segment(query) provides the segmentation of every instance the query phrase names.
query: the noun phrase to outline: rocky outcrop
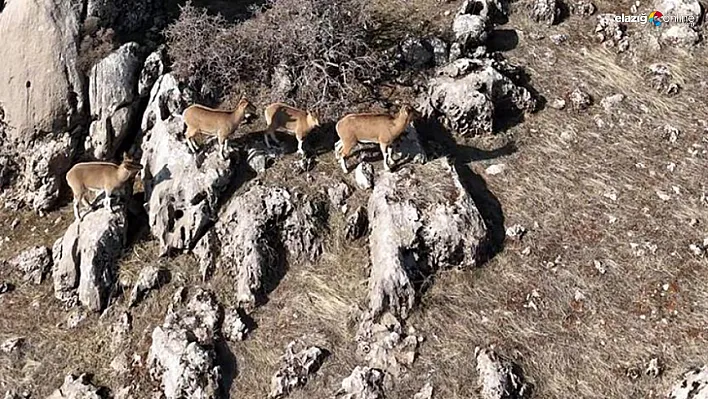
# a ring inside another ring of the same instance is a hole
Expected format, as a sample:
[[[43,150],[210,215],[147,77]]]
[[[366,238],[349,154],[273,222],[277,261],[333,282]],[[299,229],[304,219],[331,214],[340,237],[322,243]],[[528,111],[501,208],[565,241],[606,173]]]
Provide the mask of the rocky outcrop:
[[[70,2],[59,2],[52,0],[40,0],[31,2],[14,1],[6,3],[0,15],[0,37],[13,39],[4,41],[0,46],[0,58],[5,66],[0,69],[0,103],[5,112],[4,121],[13,128],[7,133],[13,141],[27,143],[49,132],[68,131],[75,123],[75,118],[84,108],[84,83],[76,66],[79,29],[79,10]]]
[[[625,52],[629,47],[629,38],[626,32],[626,26],[620,23],[615,20],[615,14],[602,14],[597,16],[597,24],[594,31],[597,38],[606,48],[615,48],[619,52]]]
[[[67,375],[61,387],[54,391],[47,399],[104,399],[108,397],[105,389],[98,387],[91,383],[90,378],[87,374],[82,374],[77,377],[73,375]]]
[[[325,358],[326,352],[321,348],[314,346],[307,347],[296,352],[296,347],[304,345],[301,342],[293,341],[286,347],[286,352],[280,359],[281,363],[280,368],[271,379],[271,386],[268,398],[277,399],[286,397],[294,390],[305,385],[312,375],[317,372]]]
[[[155,328],[152,334],[152,344],[147,358],[151,376],[160,381],[165,397],[169,399],[193,398],[198,399],[214,399],[219,397],[220,369],[215,363],[214,342],[221,318],[221,309],[212,293],[200,289],[194,295],[187,305],[177,311],[169,310],[162,326]]]
[[[233,308],[226,311],[225,312],[222,329],[223,337],[231,342],[244,340],[246,335],[248,332],[248,328],[240,313],[239,309]]]
[[[376,322],[369,320],[364,320],[360,325],[356,336],[357,346],[357,353],[370,367],[384,371],[395,377],[399,376],[412,366],[417,357],[418,344],[423,341],[423,338],[403,331],[402,325],[392,314],[387,313]]]
[[[529,15],[532,20],[544,23],[548,25],[552,25],[558,22],[561,13],[556,0],[531,0],[528,4]]]
[[[24,281],[30,281],[35,284],[41,284],[45,277],[50,272],[53,263],[51,250],[49,248],[42,246],[34,246],[24,251],[8,262],[12,266],[22,272]]]
[[[94,311],[101,311],[106,307],[115,281],[116,271],[116,263],[123,251],[127,232],[125,211],[112,211],[102,208],[85,215],[82,221],[75,221],[71,224],[62,238],[55,243],[52,251],[54,257],[53,276],[55,296],[60,300],[67,301],[77,298],[81,304]]]
[[[340,388],[335,394],[336,399],[384,399],[383,385],[384,375],[380,370],[357,366],[348,377],[343,380]]]
[[[167,52],[165,44],[161,46],[147,57],[141,70],[138,85],[138,95],[141,97],[146,97],[150,95],[150,92],[155,83],[166,71],[167,65]]]
[[[195,249],[195,253],[200,259],[203,269],[226,268],[235,278],[235,290],[238,303],[248,308],[256,304],[256,296],[261,290],[265,273],[279,273],[284,270],[282,263],[286,261],[286,255],[293,259],[316,260],[322,252],[321,224],[326,215],[323,201],[306,197],[279,187],[267,187],[255,184],[244,193],[233,197],[225,207],[211,233],[207,234]]]
[[[708,367],[705,366],[701,367],[695,367],[683,374],[680,380],[675,383],[668,394],[668,399],[704,399],[708,398]]]
[[[357,185],[360,189],[367,190],[372,188],[374,184],[374,171],[373,167],[370,163],[366,162],[362,162],[355,168],[355,180]]]
[[[515,67],[505,62],[491,59],[474,59],[462,58],[437,71],[437,76],[428,81],[426,90],[417,100],[425,117],[438,117],[447,129],[462,136],[493,133],[493,122],[496,108],[511,105],[514,112],[533,112],[536,108],[536,101],[529,91],[518,84],[520,71]]]
[[[484,399],[526,399],[531,397],[532,385],[525,383],[523,375],[519,367],[508,360],[495,353],[492,349],[486,348],[476,348],[475,352],[476,362],[476,368],[478,376],[478,384],[481,388],[481,394]]]
[[[184,125],[181,116],[187,102],[177,81],[171,74],[161,76],[153,87],[147,109],[143,117],[142,126],[143,135],[142,147],[143,181],[151,231],[159,240],[161,251],[164,255],[172,250],[187,250],[193,248],[209,221],[216,217],[218,200],[231,179],[236,164],[231,158],[224,160],[213,147],[200,150],[200,154],[192,154],[183,140]]]
[[[142,65],[139,53],[139,47],[137,43],[131,42],[122,46],[93,67],[89,74],[89,97],[92,122],[90,126],[89,135],[86,140],[85,149],[96,159],[109,159],[114,157],[115,152],[129,132],[137,127],[138,110],[138,82],[140,71]]]
[[[490,16],[497,6],[497,2],[490,0],[465,0],[454,18],[452,28],[456,43],[459,45],[462,52],[466,52],[477,46],[484,45],[488,37],[488,33],[491,28]]]
[[[346,220],[346,224],[345,228],[344,233],[345,238],[349,240],[356,240],[362,237],[367,233],[368,229],[368,218],[366,209],[363,207],[358,207]]]
[[[146,296],[148,292],[158,287],[166,282],[167,278],[167,271],[154,266],[147,266],[140,271],[137,282],[135,284],[130,296],[129,303],[129,307],[133,307]]]
[[[695,46],[700,40],[700,36],[698,32],[700,19],[703,15],[703,10],[701,4],[698,0],[654,0],[654,10],[660,10],[666,16],[680,17],[690,19],[679,23],[670,23],[666,28],[661,30],[660,40],[664,45],[673,47],[677,46],[685,48]]]
[[[410,277],[417,270],[434,270],[455,267],[467,268],[476,266],[483,249],[487,233],[485,224],[470,195],[463,186],[457,171],[444,160],[440,160],[393,174],[382,174],[369,200],[368,208],[370,227],[370,250],[372,265],[369,287],[370,313],[375,317],[387,311],[402,319],[406,318],[414,303],[415,291]]]

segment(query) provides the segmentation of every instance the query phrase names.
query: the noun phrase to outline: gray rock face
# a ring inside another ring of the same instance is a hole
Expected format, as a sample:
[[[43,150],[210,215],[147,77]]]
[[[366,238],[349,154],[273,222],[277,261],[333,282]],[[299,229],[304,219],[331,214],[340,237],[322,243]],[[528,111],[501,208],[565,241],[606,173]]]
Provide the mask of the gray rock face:
[[[436,37],[432,37],[425,40],[425,41],[432,50],[433,54],[433,60],[435,66],[442,66],[448,63],[449,59],[449,45],[442,39]]]
[[[149,55],[146,59],[141,70],[138,85],[138,95],[141,97],[145,97],[149,96],[151,90],[156,81],[166,72],[166,47],[162,44],[158,49]]]
[[[660,10],[665,15],[686,17],[690,16],[694,18],[697,23],[702,13],[702,8],[700,2],[697,0],[653,0],[654,10]]]
[[[383,385],[384,375],[380,370],[357,366],[348,377],[343,380],[341,387],[334,396],[338,399],[384,399]]]
[[[219,321],[220,307],[212,293],[199,289],[185,307],[176,311],[169,311],[162,326],[156,327],[152,334],[152,343],[148,358],[148,364],[152,377],[161,381],[163,392],[167,399],[193,398],[198,399],[214,399],[219,397],[220,368],[214,364],[215,355],[213,344]]]
[[[248,332],[247,324],[242,319],[238,309],[229,309],[225,314],[222,328],[222,332],[225,338],[230,341],[240,341],[244,340],[245,336]]]
[[[418,264],[424,252],[428,254],[428,266],[434,269],[454,267],[475,267],[487,235],[486,226],[472,199],[462,185],[457,171],[442,159],[421,166],[407,169],[398,173],[382,174],[370,198],[368,207],[371,230],[369,241],[372,265],[369,283],[369,304],[371,316],[375,317],[387,311],[402,319],[406,319],[415,299],[415,292],[408,273],[420,268]]]
[[[692,27],[685,25],[675,25],[667,28],[661,35],[661,42],[668,46],[674,46],[686,48],[692,47],[700,41],[699,33]]]
[[[286,259],[274,249],[282,247],[293,259],[314,260],[322,254],[321,222],[324,217],[324,203],[292,194],[283,188],[254,185],[243,194],[232,198],[225,207],[211,233],[204,236],[205,244],[199,243],[200,250],[194,252],[204,264],[202,268],[226,267],[235,278],[235,290],[239,304],[247,308],[256,305],[256,295],[261,290],[264,273],[275,272],[282,267],[278,264]]]
[[[384,371],[395,377],[399,376],[407,369],[412,366],[417,356],[417,350],[420,338],[414,335],[408,335],[403,332],[401,324],[390,314],[385,314],[378,323],[371,320],[364,320],[360,325],[356,336],[357,346],[357,354],[366,361],[369,367]]]
[[[580,88],[576,88],[568,95],[568,99],[572,108],[577,111],[584,111],[588,109],[592,105],[593,101],[591,96]]]
[[[475,267],[487,235],[486,226],[472,199],[462,185],[457,171],[446,163],[444,158],[424,165],[410,168],[398,173],[382,174],[369,200],[368,210],[371,229],[370,238],[370,250],[372,265],[369,287],[370,316],[376,317],[384,312],[389,312],[401,319],[405,319],[415,300],[415,291],[409,275],[422,266],[418,264],[424,252],[428,255],[428,267],[434,269],[456,267]]]
[[[0,58],[5,66],[0,70],[0,102],[4,110],[4,121],[13,128],[8,133],[13,142],[28,142],[46,133],[68,131],[76,124],[75,117],[83,112],[85,100],[83,96],[84,82],[76,65],[80,21],[79,10],[70,2],[58,2],[51,0],[29,2],[18,1],[6,2],[0,17],[0,37],[14,39],[0,45]]]
[[[413,399],[432,399],[433,397],[433,387],[430,383],[426,383],[420,390],[420,391],[414,395]]]
[[[362,237],[367,233],[368,229],[368,218],[366,209],[363,207],[359,207],[347,218],[345,230],[344,235],[348,240],[356,240]]]
[[[532,20],[544,23],[548,25],[552,25],[558,21],[560,17],[560,10],[556,1],[557,0],[532,0],[529,4],[529,15]]]
[[[102,394],[100,388],[92,384],[88,375],[86,374],[82,374],[79,376],[67,375],[61,387],[54,391],[47,399],[104,399],[107,397]]]
[[[30,281],[36,284],[41,284],[45,277],[51,270],[53,262],[51,250],[49,248],[41,246],[35,246],[24,251],[8,262],[12,266],[20,270],[24,274],[23,281]]]
[[[357,185],[360,189],[367,190],[372,188],[374,183],[374,171],[373,167],[370,163],[366,162],[362,162],[355,168],[355,180]]]
[[[67,301],[77,296],[81,304],[94,311],[101,311],[106,307],[112,287],[115,281],[115,271],[116,263],[122,252],[126,238],[126,216],[123,210],[114,212],[101,208],[86,215],[82,221],[76,221],[70,225],[63,237],[54,244],[53,253],[54,258],[53,275],[55,296],[61,300]]]
[[[85,149],[96,159],[109,159],[113,157],[116,150],[128,133],[130,129],[135,127],[138,110],[138,83],[140,71],[142,65],[139,53],[139,45],[133,42],[125,44],[94,66],[91,70],[89,76],[89,97],[92,121],[89,134],[86,140]]]
[[[331,204],[336,208],[343,206],[348,198],[352,195],[352,190],[345,182],[340,182],[333,186],[328,188],[327,192],[330,199]]]
[[[462,58],[437,71],[438,76],[429,80],[426,92],[421,95],[418,100],[422,113],[427,117],[437,116],[445,126],[455,134],[463,135],[475,135],[493,132],[493,120],[496,106],[510,103],[521,112],[533,112],[536,108],[536,101],[528,90],[516,84],[512,78],[518,71],[511,65],[490,59],[472,59]]]
[[[316,373],[325,357],[325,353],[321,348],[314,346],[308,347],[296,352],[296,347],[303,344],[293,341],[286,347],[286,352],[281,358],[281,367],[271,379],[271,386],[268,398],[277,399],[286,397],[294,390],[305,385],[313,373]]]
[[[171,250],[187,250],[195,244],[199,233],[217,213],[216,203],[231,179],[235,165],[231,159],[223,160],[216,150],[205,155],[201,153],[197,156],[191,153],[181,136],[185,128],[180,114],[187,104],[177,81],[172,75],[168,74],[159,78],[151,92],[149,104],[143,118],[142,127],[144,134],[142,146],[143,181],[148,208],[149,222],[152,233],[159,241],[163,255]]]
[[[704,366],[702,367],[696,367],[686,372],[677,383],[673,385],[668,395],[668,399],[708,399],[708,367]]]
[[[131,307],[136,305],[149,291],[159,287],[166,279],[166,271],[154,266],[147,266],[140,271],[137,281],[131,293],[129,301],[129,306]]]
[[[491,0],[465,0],[454,18],[452,27],[454,34],[456,43],[460,46],[462,52],[467,51],[476,46],[484,45],[488,37],[488,32],[491,26],[490,21],[490,13],[495,6],[495,2]]]
[[[514,364],[507,360],[502,358],[492,350],[485,348],[477,348],[475,352],[476,362],[476,367],[478,375],[478,383],[481,387],[481,394],[484,399],[522,399],[529,398],[531,394],[531,386],[525,383],[523,377]]]

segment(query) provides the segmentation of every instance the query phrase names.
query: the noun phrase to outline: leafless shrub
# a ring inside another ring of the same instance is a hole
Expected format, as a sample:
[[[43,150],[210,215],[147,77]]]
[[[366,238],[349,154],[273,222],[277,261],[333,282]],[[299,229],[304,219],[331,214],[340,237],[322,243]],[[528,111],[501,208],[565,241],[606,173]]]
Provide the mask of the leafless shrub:
[[[370,85],[384,76],[386,61],[369,46],[371,19],[365,0],[268,0],[262,8],[254,9],[250,19],[235,25],[229,24],[223,17],[208,15],[205,10],[197,8],[188,3],[181,8],[181,17],[166,30],[170,56],[173,61],[173,69],[178,76],[204,95],[221,101],[244,92],[261,101],[290,101],[302,106],[314,108],[326,116],[335,110],[365,98],[370,92]],[[267,88],[268,93],[259,91]]]
[[[110,28],[98,27],[98,21],[94,18],[87,18],[82,28],[83,39],[82,39],[79,50],[78,66],[80,70],[86,73],[96,64],[117,48],[117,42],[114,30]]]

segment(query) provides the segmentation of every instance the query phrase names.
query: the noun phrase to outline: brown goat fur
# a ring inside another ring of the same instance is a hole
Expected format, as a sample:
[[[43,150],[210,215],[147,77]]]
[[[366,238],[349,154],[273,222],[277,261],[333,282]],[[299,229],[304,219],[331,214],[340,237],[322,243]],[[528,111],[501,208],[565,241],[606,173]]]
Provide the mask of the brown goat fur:
[[[264,112],[267,126],[264,136],[266,146],[270,147],[269,138],[277,144],[280,143],[275,135],[275,131],[282,130],[295,135],[298,142],[298,153],[304,156],[303,143],[307,135],[315,128],[321,126],[318,117],[312,112],[298,109],[283,103],[273,103],[266,108]]]
[[[220,147],[220,153],[223,158],[226,158],[226,148],[230,137],[238,128],[244,120],[246,114],[256,113],[255,106],[246,99],[242,98],[235,109],[231,110],[218,110],[197,104],[192,105],[183,111],[183,119],[187,127],[186,136],[187,144],[192,151],[196,152],[198,148],[193,138],[199,134],[217,137]]]

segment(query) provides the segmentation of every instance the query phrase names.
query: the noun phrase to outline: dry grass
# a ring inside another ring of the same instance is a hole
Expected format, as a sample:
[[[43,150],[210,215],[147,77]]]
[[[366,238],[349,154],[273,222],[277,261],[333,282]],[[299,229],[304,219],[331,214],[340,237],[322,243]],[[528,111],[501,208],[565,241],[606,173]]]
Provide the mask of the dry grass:
[[[451,399],[477,397],[473,356],[475,345],[497,344],[502,352],[517,359],[536,386],[536,398],[660,398],[677,377],[691,365],[708,363],[705,347],[708,343],[708,270],[705,259],[695,258],[687,248],[708,235],[708,209],[699,199],[708,186],[705,154],[689,155],[692,144],[706,145],[705,106],[708,101],[699,84],[707,69],[705,47],[692,56],[673,50],[660,54],[617,55],[591,40],[592,20],[573,17],[559,26],[548,28],[532,24],[522,15],[514,15],[508,25],[524,32],[569,33],[571,42],[561,46],[521,37],[518,47],[506,53],[514,63],[525,65],[534,88],[551,101],[582,85],[597,103],[585,113],[545,109],[505,133],[517,142],[518,152],[500,161],[508,164],[505,174],[484,177],[489,189],[502,204],[506,227],[519,223],[530,230],[521,242],[507,242],[503,251],[481,268],[472,272],[449,271],[439,274],[409,322],[426,338],[410,376],[400,379],[386,397],[407,399],[429,379],[436,388],[436,398]],[[354,354],[354,318],[366,304],[367,250],[365,241],[349,243],[340,236],[345,217],[333,209],[325,254],[316,264],[292,262],[284,279],[252,316],[257,327],[244,342],[229,344],[237,370],[231,389],[232,397],[264,397],[287,342],[307,334],[306,342],[319,343],[333,352],[316,378],[292,398],[328,397],[357,363]],[[58,386],[66,371],[96,372],[97,381],[116,389],[126,382],[111,376],[107,327],[126,305],[122,299],[102,322],[94,315],[75,330],[66,331],[54,326],[66,316],[52,295],[50,282],[37,287],[19,284],[16,293],[0,296],[0,340],[13,335],[25,335],[29,341],[20,358],[0,353],[0,388],[28,387],[40,398]],[[132,281],[144,265],[159,262],[171,271],[172,280],[131,311],[135,323],[128,350],[146,358],[152,329],[161,323],[170,297],[178,285],[211,287],[226,307],[232,305],[232,283],[222,269],[207,283],[200,282],[197,264],[189,254],[169,260],[157,260],[154,241],[138,242],[121,263],[121,278]],[[51,245],[72,219],[70,208],[59,211],[64,220],[55,225],[56,213],[43,218],[0,211],[0,231],[13,239],[0,247],[0,257],[9,259],[29,244]],[[342,180],[353,186],[353,174],[343,176],[331,153],[324,153],[311,173],[293,174],[291,164],[297,157],[289,154],[257,179],[311,194],[325,195],[326,188]],[[676,97],[668,98],[649,89],[642,74],[645,66],[653,62],[667,62],[684,89]],[[652,357],[659,357],[666,371],[658,380],[644,375],[634,381],[626,376],[627,367],[643,369]],[[628,98],[609,116],[599,104],[604,96],[622,92]],[[662,138],[661,128],[667,122],[683,132],[675,144]],[[141,368],[134,376],[146,398],[151,386]],[[628,4],[597,2],[602,11],[628,10]],[[368,194],[358,191],[350,201],[350,209],[365,203]],[[0,280],[19,281],[16,272],[0,269]],[[469,165],[479,175],[490,162],[480,161]],[[8,228],[15,216],[23,220],[14,233]],[[594,268],[594,261],[601,261],[608,271],[603,275]],[[465,143],[484,148],[490,146],[490,141],[481,140]],[[536,310],[524,305],[534,290]],[[655,190],[671,193],[671,200],[663,202]],[[674,173],[666,169],[669,162],[677,164]],[[606,122],[603,128],[596,126],[596,117]],[[693,228],[688,222],[694,218],[701,222]],[[630,37],[642,29],[630,27]],[[585,299],[575,300],[578,291]]]

